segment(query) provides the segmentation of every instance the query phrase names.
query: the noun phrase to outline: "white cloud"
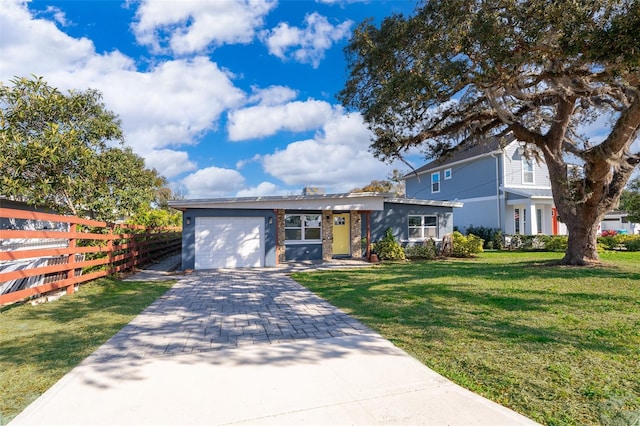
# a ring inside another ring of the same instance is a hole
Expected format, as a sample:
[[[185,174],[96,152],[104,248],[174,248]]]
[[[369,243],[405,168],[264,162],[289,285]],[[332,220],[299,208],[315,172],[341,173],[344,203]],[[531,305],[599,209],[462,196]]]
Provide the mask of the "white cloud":
[[[188,152],[178,151],[167,149],[163,149],[161,150],[153,150],[145,155],[145,163],[147,168],[154,168],[157,170],[163,170],[162,175],[168,179],[172,178],[183,173],[196,169],[196,164],[189,160]]]
[[[331,4],[329,5],[338,4],[361,3],[365,3],[371,1],[369,0],[316,0],[316,3]]]
[[[317,13],[312,13],[305,17],[306,28],[291,27],[288,23],[283,22],[271,30],[262,32],[262,37],[271,54],[281,59],[292,59],[301,63],[311,64],[316,69],[324,57],[324,53],[336,42],[349,36],[350,31],[353,21],[349,20],[334,26],[329,22],[327,18]]]
[[[129,143],[140,151],[161,148],[177,144],[195,144],[203,133],[216,127],[216,122],[224,111],[237,105],[244,100],[244,93],[233,86],[229,75],[220,70],[217,65],[202,57],[191,60],[181,60],[165,62],[147,73],[129,72],[118,72],[102,76],[95,86],[105,89],[105,101],[122,117],[123,125]]]
[[[163,62],[146,72],[139,72],[133,60],[117,51],[101,54],[96,53],[94,44],[86,38],[75,39],[60,31],[53,22],[34,18],[23,2],[3,0],[0,10],[0,34],[2,57],[0,64],[0,80],[6,83],[15,76],[41,75],[49,84],[62,90],[94,88],[102,92],[106,106],[120,116],[128,145],[144,158],[155,150],[185,144],[196,144],[204,133],[215,128],[222,112],[244,103],[245,93],[233,86],[232,76],[204,57]],[[187,159],[180,159],[180,164],[160,163],[155,156],[147,161],[155,166],[162,175],[169,176],[191,169]]]
[[[332,107],[328,102],[313,100],[292,102],[281,105],[259,105],[233,111],[229,114],[227,128],[230,140],[237,141],[269,136],[284,130],[299,132],[318,128],[332,116]]]
[[[270,182],[261,182],[257,187],[249,188],[238,191],[237,196],[240,197],[249,197],[266,196],[277,195],[279,192],[276,185]]]
[[[367,184],[373,179],[384,179],[393,170],[393,166],[385,164],[374,158],[368,150],[371,135],[359,114],[344,115],[340,112],[325,124],[323,131],[313,139],[295,142],[288,145],[286,149],[262,157],[263,166],[266,172],[290,185],[302,186],[307,185],[325,187],[330,192],[342,192]]]
[[[137,20],[132,26],[138,42],[143,45],[150,47],[153,52],[160,53],[169,50],[178,55],[204,51],[224,44],[248,43],[253,40],[257,28],[263,27],[264,18],[278,3],[274,0],[198,1],[180,1],[142,0],[136,15]]]
[[[260,162],[261,158],[260,154],[255,154],[252,158],[239,160],[236,164],[236,169],[240,170],[240,169],[244,168],[247,164],[253,163]]]
[[[213,198],[227,196],[231,193],[235,193],[243,189],[245,181],[244,177],[238,172],[234,170],[215,167],[210,167],[200,170],[187,176],[181,180],[181,184],[186,188],[188,198],[200,199],[203,198]]]
[[[251,104],[270,105],[279,105],[294,99],[297,95],[296,91],[290,88],[283,86],[279,86],[270,86],[264,89],[257,88],[253,88],[253,92],[247,102]]]
[[[95,48],[93,42],[85,38],[75,39],[60,31],[53,22],[43,19],[33,19],[24,2],[3,0],[0,10],[0,34],[2,57],[0,64],[0,80],[6,83],[15,76],[27,77],[32,74],[43,75],[56,71],[73,69],[84,64],[88,58],[95,54]]]

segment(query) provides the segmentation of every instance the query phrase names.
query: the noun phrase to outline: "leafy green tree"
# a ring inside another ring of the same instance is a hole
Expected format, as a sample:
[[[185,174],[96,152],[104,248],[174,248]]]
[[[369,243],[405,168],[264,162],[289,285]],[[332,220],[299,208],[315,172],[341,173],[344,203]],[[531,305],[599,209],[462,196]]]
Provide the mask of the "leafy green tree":
[[[125,146],[118,116],[105,108],[99,92],[91,89],[84,92],[70,91],[67,95],[50,86],[41,78],[16,78],[8,85],[0,84],[0,196],[27,202],[32,205],[47,207],[64,213],[108,221],[130,216],[153,200],[157,189],[167,183],[156,171],[144,168],[144,160]]]
[[[592,0],[570,1],[538,0],[434,0],[423,3],[412,16],[394,15],[385,19],[379,27],[367,21],[358,26],[346,50],[349,78],[338,97],[346,107],[360,111],[373,133],[372,149],[378,158],[385,160],[401,159],[407,150],[419,146],[428,158],[444,156],[459,148],[497,138],[505,143],[514,137],[526,145],[533,156],[539,152],[549,170],[555,205],[569,232],[569,240],[563,263],[581,265],[598,259],[596,240],[598,223],[618,202],[622,191],[640,159],[640,153],[629,152],[640,128],[640,50],[640,0]],[[584,126],[606,116],[610,122],[610,132],[599,142],[584,136]],[[571,176],[567,156],[581,161],[582,173]]]
[[[640,223],[640,176],[630,182],[627,188],[623,192],[620,201],[619,208],[629,214],[627,218],[630,222]]]

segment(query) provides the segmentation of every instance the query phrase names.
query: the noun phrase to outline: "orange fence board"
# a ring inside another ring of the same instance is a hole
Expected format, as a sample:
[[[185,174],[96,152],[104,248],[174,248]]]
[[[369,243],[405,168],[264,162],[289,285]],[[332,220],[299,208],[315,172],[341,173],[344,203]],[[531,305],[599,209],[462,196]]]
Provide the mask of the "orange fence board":
[[[74,285],[113,273],[134,269],[139,264],[180,248],[181,244],[181,229],[175,227],[146,229],[142,226],[121,224],[111,225],[101,222],[75,217],[11,209],[0,208],[0,217],[29,220],[52,221],[70,224],[70,231],[41,230],[0,230],[0,239],[34,239],[38,241],[44,239],[66,239],[69,247],[39,248],[0,252],[0,261],[15,261],[23,259],[66,257],[57,264],[0,273],[0,283],[37,276],[43,276],[52,279],[60,274],[68,276],[60,280],[35,287],[0,295],[0,304],[11,303],[26,298],[59,289],[73,290]],[[76,224],[102,229],[108,233],[74,232]],[[75,276],[74,270],[92,267],[106,265],[105,269]],[[91,254],[104,253],[101,258],[76,261],[76,254]],[[94,241],[90,246],[76,246],[88,240]],[[128,232],[132,230],[142,230],[147,232]]]

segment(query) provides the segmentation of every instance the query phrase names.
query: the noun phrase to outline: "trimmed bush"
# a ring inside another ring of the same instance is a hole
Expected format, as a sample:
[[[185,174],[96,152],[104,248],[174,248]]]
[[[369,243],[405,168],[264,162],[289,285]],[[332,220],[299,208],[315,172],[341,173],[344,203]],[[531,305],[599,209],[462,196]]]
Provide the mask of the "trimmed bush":
[[[557,252],[565,252],[568,247],[568,236],[563,236],[558,235],[554,236],[549,236],[544,248],[548,251]]]
[[[413,259],[434,259],[437,255],[437,247],[435,241],[432,239],[428,239],[423,242],[414,244],[406,247],[405,250],[405,254],[406,258]]]
[[[484,240],[483,249],[494,249],[499,250],[503,249],[503,235],[502,231],[498,228],[492,228],[481,226],[471,226],[465,228],[466,235],[474,235]]]
[[[453,250],[452,254],[456,257],[473,257],[473,255],[483,252],[483,245],[484,241],[480,238],[472,234],[465,236],[457,231],[453,233]]]
[[[392,229],[388,228],[385,236],[380,240],[374,244],[374,250],[377,254],[380,260],[405,260],[405,253],[402,247],[393,235]]]

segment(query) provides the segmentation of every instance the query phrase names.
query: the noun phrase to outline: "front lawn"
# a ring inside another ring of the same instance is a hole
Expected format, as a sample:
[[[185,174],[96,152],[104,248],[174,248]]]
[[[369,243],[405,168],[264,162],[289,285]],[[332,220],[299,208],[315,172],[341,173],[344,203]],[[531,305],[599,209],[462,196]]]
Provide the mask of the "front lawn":
[[[382,264],[371,268],[294,274],[294,279],[368,325],[436,371],[461,385],[544,424],[557,425],[610,424],[614,425],[640,425],[640,253],[607,252],[601,256],[607,266],[582,268],[557,266],[553,263],[563,256],[557,253],[490,252],[473,259],[454,259],[439,261]]]
[[[81,286],[79,292],[51,303],[33,306],[29,304],[16,305],[0,308],[0,425],[5,425],[22,410],[113,335],[173,285],[176,281],[154,282],[125,282],[110,278],[103,278]]]

